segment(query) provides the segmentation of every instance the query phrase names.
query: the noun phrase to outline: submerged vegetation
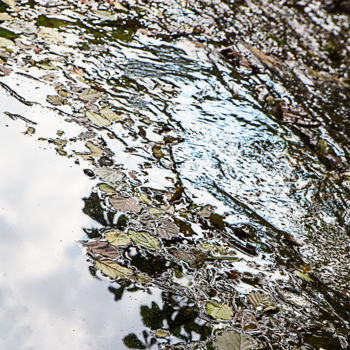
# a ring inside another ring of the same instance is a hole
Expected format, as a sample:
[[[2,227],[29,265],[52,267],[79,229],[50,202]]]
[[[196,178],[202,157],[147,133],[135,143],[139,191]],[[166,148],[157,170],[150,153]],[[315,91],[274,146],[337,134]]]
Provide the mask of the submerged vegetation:
[[[76,0],[28,1],[4,0],[0,7],[0,85],[9,100],[1,107],[2,117],[15,124],[29,137],[56,149],[58,155],[74,159],[91,181],[91,195],[85,198],[83,212],[94,220],[94,227],[85,227],[81,242],[91,276],[110,281],[109,288],[117,303],[122,303],[125,291],[150,292],[150,288],[160,289],[162,303],[139,307],[144,329],[138,334],[126,332],[122,340],[125,348],[142,349],[346,349],[350,346],[350,237],[350,134],[349,17],[346,2],[257,0],[231,1],[194,0],[150,1],[143,0],[113,1]]]

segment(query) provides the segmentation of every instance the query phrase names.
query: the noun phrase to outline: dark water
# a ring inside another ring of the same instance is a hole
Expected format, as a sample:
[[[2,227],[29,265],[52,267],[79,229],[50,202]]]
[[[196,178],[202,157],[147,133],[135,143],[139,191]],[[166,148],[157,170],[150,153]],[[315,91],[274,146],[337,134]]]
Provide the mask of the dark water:
[[[13,40],[1,42],[4,76],[0,78],[1,128],[1,216],[0,345],[5,349],[157,349],[222,349],[217,341],[219,335],[231,330],[249,335],[254,348],[295,349],[346,349],[349,345],[350,296],[349,181],[349,106],[347,14],[329,14],[316,0],[308,5],[285,2],[281,8],[274,3],[232,2],[156,3],[126,2],[123,8],[95,2],[22,2],[17,4],[19,11],[3,7],[2,11],[13,17],[2,22],[1,37]],[[115,255],[112,259],[105,248],[98,253],[82,246],[94,242],[107,242],[108,231],[121,231],[129,237],[129,242],[116,248],[109,244]],[[100,271],[99,262],[113,260],[130,271],[113,280]],[[228,321],[208,315],[208,304],[214,301],[227,305],[234,312]],[[113,194],[136,199],[140,209],[122,210],[113,205]],[[158,242],[155,249],[132,239],[132,231],[145,232]],[[254,292],[265,293],[270,299],[269,311],[261,301],[256,305],[250,301]],[[120,176],[117,181],[98,174],[98,168],[118,169]],[[177,229],[170,240],[157,231],[166,222]],[[275,106],[281,100],[285,109],[299,110],[278,115],[268,102],[270,96]],[[237,52],[231,58],[218,52],[229,45]],[[115,114],[102,115],[106,107]],[[248,44],[259,47],[260,51],[249,48]]]

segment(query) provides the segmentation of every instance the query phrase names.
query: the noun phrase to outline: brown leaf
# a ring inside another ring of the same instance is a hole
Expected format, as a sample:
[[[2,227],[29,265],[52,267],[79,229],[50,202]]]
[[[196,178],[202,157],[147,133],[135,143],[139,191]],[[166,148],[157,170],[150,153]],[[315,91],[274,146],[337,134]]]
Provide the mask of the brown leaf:
[[[84,71],[80,68],[76,66],[75,65],[71,71],[70,69],[70,73],[78,75],[82,77],[84,76]]]
[[[250,45],[247,45],[248,49],[258,58],[260,59],[260,61],[268,67],[271,68],[275,67],[279,64],[278,63],[274,58],[263,53],[263,52],[256,48]]]
[[[123,197],[118,195],[114,195],[110,197],[110,203],[116,210],[125,211],[129,211],[137,213],[141,211],[142,208],[134,198]]]
[[[37,47],[36,45],[32,44],[24,44],[21,40],[17,39],[15,39],[15,42],[18,48],[19,47],[21,49],[29,50],[30,49],[36,49]]]
[[[64,105],[66,103],[66,99],[64,97],[57,95],[48,95],[46,101],[53,105],[58,106]]]
[[[160,226],[156,228],[156,232],[159,237],[166,239],[171,239],[177,236],[178,236],[179,232],[177,225],[170,221],[165,219],[159,219],[158,221],[160,224]]]
[[[184,191],[184,187],[180,186],[182,187],[177,188],[173,194],[171,194],[169,199],[167,200],[170,202],[177,201],[175,200],[179,199]]]
[[[3,73],[1,74],[6,76],[11,75],[9,74],[13,71],[11,69],[2,65],[0,67],[0,72]]]
[[[82,245],[87,248],[88,252],[94,255],[99,255],[107,258],[114,259],[118,258],[120,257],[120,253],[118,249],[112,246],[108,243],[107,242],[95,241],[88,241],[90,242],[86,242]]]
[[[42,76],[41,79],[48,81],[57,81],[58,78],[56,74],[52,72],[50,73],[48,73]]]
[[[84,89],[79,95],[79,98],[84,101],[90,102],[98,100],[102,95],[101,92],[100,92],[95,89],[91,88],[86,88],[88,89]]]
[[[4,50],[0,50],[0,57],[5,58],[9,58],[10,57],[10,53]]]

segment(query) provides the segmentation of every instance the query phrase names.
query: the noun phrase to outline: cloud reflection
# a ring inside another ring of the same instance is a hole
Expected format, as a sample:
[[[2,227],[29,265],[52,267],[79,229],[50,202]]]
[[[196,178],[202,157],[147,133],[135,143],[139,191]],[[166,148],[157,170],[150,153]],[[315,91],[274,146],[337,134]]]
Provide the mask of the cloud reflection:
[[[1,174],[0,191],[0,269],[0,348],[9,350],[50,349],[121,349],[125,347],[121,339],[129,332],[139,334],[144,327],[139,315],[140,305],[147,305],[160,298],[158,291],[153,291],[151,296],[141,291],[125,292],[122,303],[115,302],[107,286],[111,284],[106,280],[100,281],[91,277],[77,240],[84,238],[82,228],[97,225],[81,211],[83,203],[80,199],[90,191],[91,184],[78,167],[72,166],[72,162],[62,157],[57,157],[53,150],[43,150],[29,137],[25,137],[18,132],[18,127],[0,125],[0,170]]]

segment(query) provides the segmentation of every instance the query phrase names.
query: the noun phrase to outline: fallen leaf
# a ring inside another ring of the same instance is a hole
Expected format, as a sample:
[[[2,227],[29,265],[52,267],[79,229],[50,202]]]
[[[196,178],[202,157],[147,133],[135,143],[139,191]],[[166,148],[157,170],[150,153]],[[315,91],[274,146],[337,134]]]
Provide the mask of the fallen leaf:
[[[127,8],[122,5],[119,1],[115,0],[114,0],[113,4],[115,8],[121,11],[127,12],[128,10]]]
[[[261,60],[260,61],[270,68],[277,66],[277,61],[273,58],[272,57],[265,54],[263,52],[256,48],[250,45],[247,45],[248,49],[257,57]]]
[[[94,173],[103,181],[113,184],[115,184],[121,181],[124,177],[125,176],[123,172],[118,169],[110,168],[106,167],[102,167],[100,168],[96,168],[94,169]]]
[[[57,106],[64,105],[66,103],[66,99],[64,97],[57,95],[48,95],[46,99],[46,101],[53,105]]]
[[[148,196],[147,194],[141,193],[140,196],[140,201],[145,204],[148,205],[152,205],[152,201],[151,200]]]
[[[39,31],[38,30],[36,26],[30,23],[23,21],[18,20],[14,21],[13,22],[13,18],[11,18],[10,21],[1,23],[1,27],[2,27],[16,34],[26,34],[28,35],[35,34]]]
[[[143,273],[139,273],[136,275],[136,279],[138,283],[145,285],[149,285],[152,281],[151,279],[147,274]]]
[[[120,231],[109,231],[105,233],[105,236],[108,242],[113,245],[116,246],[127,246],[131,241],[130,236]]]
[[[180,186],[182,187],[177,188],[173,194],[171,194],[169,199],[167,200],[170,202],[177,201],[175,200],[179,199],[184,191],[184,187]]]
[[[116,190],[111,186],[107,184],[103,183],[98,184],[97,186],[100,190],[108,195],[111,195],[116,194]]]
[[[4,50],[0,50],[0,57],[3,58],[9,58],[11,56],[10,53]]]
[[[292,273],[294,273],[294,275],[303,280],[307,282],[313,282],[313,279],[307,274],[305,274],[299,271],[300,270],[296,270]]]
[[[110,108],[106,107],[104,108],[103,108],[99,111],[102,116],[111,121],[120,121],[124,119],[118,114],[112,111]]]
[[[220,304],[217,302],[213,301],[211,302],[207,302],[206,306],[206,310],[208,314],[217,320],[228,320],[232,319],[233,313],[233,312],[232,308],[225,304]]]
[[[101,147],[99,144],[97,145],[91,141],[87,141],[85,145],[90,151],[90,153],[75,153],[83,159],[90,160],[96,157],[96,158],[100,158],[98,157],[102,156],[103,152],[101,149]]]
[[[16,7],[16,1],[14,0],[0,0],[7,5],[12,8]]]
[[[169,331],[165,330],[160,330],[162,329],[154,331],[154,335],[158,338],[165,338],[169,336],[170,335]]]
[[[267,313],[278,312],[279,310],[273,302],[270,296],[267,294],[260,292],[251,292],[247,297],[248,302],[256,308],[260,308],[263,312]]]
[[[201,217],[204,218],[209,218],[212,213],[210,209],[211,209],[210,206],[205,206],[203,207],[199,210],[197,214]]]
[[[0,46],[1,48],[5,48],[11,50],[15,48],[15,45],[13,41],[2,37],[0,37]]]
[[[5,76],[11,75],[10,74],[12,71],[10,68],[6,67],[3,65],[1,65],[0,68],[0,72]]]
[[[203,265],[207,257],[208,256],[204,253],[198,250],[193,250],[189,252],[185,251],[182,249],[172,249],[174,250],[170,250],[170,252],[176,259],[181,260],[187,263],[188,263],[191,268],[197,268]]]
[[[215,213],[211,213],[209,217],[209,220],[212,225],[218,229],[223,230],[225,229],[225,222],[223,221],[223,217],[220,215]]]
[[[177,225],[170,221],[165,219],[159,219],[158,222],[161,225],[156,228],[156,232],[159,237],[166,239],[171,239],[178,236],[179,232]]]
[[[149,208],[148,211],[150,215],[155,216],[160,216],[164,214],[165,212],[164,210],[156,208]]]
[[[110,203],[116,210],[125,211],[129,211],[137,213],[141,211],[142,208],[134,198],[127,197],[123,197],[118,195],[113,195],[110,199]]]
[[[325,156],[329,150],[329,147],[327,141],[323,139],[319,139],[317,142],[316,146],[318,151],[321,156]]]
[[[252,350],[256,347],[256,343],[253,338],[252,338],[246,334],[240,333],[233,331],[228,331],[230,332],[225,332],[218,336],[215,341],[215,344],[218,350]]]
[[[152,147],[152,151],[154,156],[159,160],[165,156],[160,147],[156,145]]]
[[[70,70],[70,73],[78,75],[82,77],[84,76],[84,71],[80,68],[76,66],[74,66],[73,69]]]
[[[15,18],[6,13],[0,13],[0,21],[12,21],[16,20]]]
[[[110,245],[106,242],[96,241],[90,241],[83,244],[87,249],[89,253],[91,253],[94,255],[99,255],[107,258],[114,259],[118,258],[120,257],[120,253],[118,249]]]
[[[132,240],[136,245],[140,246],[149,250],[155,251],[159,249],[160,248],[160,244],[158,240],[152,236],[147,232],[143,231],[139,232],[129,230],[129,234]]]
[[[48,81],[57,81],[58,78],[56,74],[52,72],[50,73],[48,73],[42,76],[41,79]]]
[[[124,277],[132,275],[132,270],[129,269],[124,267],[113,261],[109,260],[100,260],[96,261],[96,266],[101,272],[107,276],[112,277],[110,278],[115,279],[118,277]]]
[[[91,101],[95,101],[102,97],[102,93],[101,92],[96,90],[97,89],[90,88],[86,88],[88,89],[84,89],[79,95],[79,98],[84,101],[91,102]]]
[[[112,13],[108,11],[98,10],[97,10],[93,12],[94,15],[104,20],[113,21],[117,20],[118,19],[118,15]]]
[[[49,44],[53,43],[57,44],[58,43],[63,43],[64,41],[64,39],[60,32],[57,29],[48,27],[40,27],[37,34],[38,34],[38,36],[42,38],[45,42]]]
[[[96,125],[100,127],[104,127],[112,125],[111,124],[111,122],[100,114],[89,111],[86,111],[86,117]]]
[[[25,134],[30,135],[34,134],[35,132],[35,128],[31,127],[28,127],[25,133]]]

